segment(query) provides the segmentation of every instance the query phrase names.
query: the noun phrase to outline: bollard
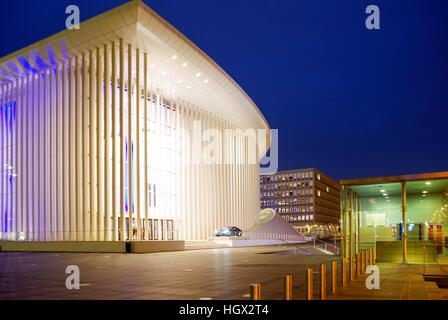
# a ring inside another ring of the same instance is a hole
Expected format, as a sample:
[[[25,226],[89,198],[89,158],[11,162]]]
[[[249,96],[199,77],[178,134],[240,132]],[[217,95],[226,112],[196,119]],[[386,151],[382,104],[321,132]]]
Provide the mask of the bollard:
[[[370,255],[370,249],[368,250],[366,250],[366,264],[365,268],[367,269],[367,267],[371,264]]]
[[[326,289],[327,291],[326,284],[326,266],[325,264],[321,264],[320,273],[320,296],[321,300],[326,300]]]
[[[364,253],[364,264],[363,273],[365,273],[367,268],[368,260],[368,250],[365,250]]]
[[[337,289],[337,261],[332,261],[331,264],[331,276],[332,274],[331,283],[331,291],[332,293],[336,293]]]
[[[364,274],[365,270],[365,251],[362,251],[361,254],[361,274]]]
[[[292,276],[290,275],[285,275],[284,280],[284,300],[292,300]]]
[[[354,281],[355,280],[354,275],[354,256],[350,256],[350,281]]]
[[[306,272],[306,300],[313,300],[313,269],[307,269]]]
[[[361,275],[361,254],[359,253],[357,254],[356,255],[356,276],[358,279]]]
[[[346,268],[346,258],[343,258],[342,261],[341,269],[342,277],[341,275],[342,281],[342,286],[346,286],[347,285],[347,281],[346,277],[347,273]]]
[[[261,284],[251,284],[250,289],[250,296],[251,300],[261,300],[260,285]]]
[[[372,248],[372,264],[375,265],[376,263],[376,248]]]

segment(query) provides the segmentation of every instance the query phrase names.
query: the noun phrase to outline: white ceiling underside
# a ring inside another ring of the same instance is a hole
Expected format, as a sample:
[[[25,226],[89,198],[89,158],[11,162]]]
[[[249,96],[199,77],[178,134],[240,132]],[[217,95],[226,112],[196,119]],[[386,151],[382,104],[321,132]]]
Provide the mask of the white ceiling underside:
[[[148,53],[148,89],[154,93],[158,92],[171,101],[182,100],[243,128],[260,128],[269,129],[268,125],[258,108],[236,82],[199,48],[141,1],[132,1],[81,23],[79,30],[65,30],[0,59],[0,83],[7,83],[37,70],[49,69],[52,64],[66,61],[68,56],[79,56],[97,48],[103,49],[105,44],[116,43],[122,38],[125,44],[125,75],[127,75],[127,45],[132,44],[133,49],[139,48],[141,54]],[[143,79],[143,57],[140,61],[140,79]],[[135,50],[133,50],[133,65],[135,69]]]

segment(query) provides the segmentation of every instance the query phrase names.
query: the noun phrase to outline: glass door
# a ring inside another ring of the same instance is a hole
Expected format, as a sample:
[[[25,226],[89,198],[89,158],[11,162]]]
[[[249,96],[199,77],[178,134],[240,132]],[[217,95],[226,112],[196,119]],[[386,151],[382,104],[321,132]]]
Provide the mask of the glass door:
[[[148,234],[149,232],[148,236],[148,240],[153,240],[153,221],[152,219],[148,219]]]
[[[154,234],[153,236],[154,240],[158,240],[159,238],[159,221],[158,219],[154,219]]]
[[[167,230],[168,240],[174,240],[174,225],[173,220],[166,220],[167,222]]]

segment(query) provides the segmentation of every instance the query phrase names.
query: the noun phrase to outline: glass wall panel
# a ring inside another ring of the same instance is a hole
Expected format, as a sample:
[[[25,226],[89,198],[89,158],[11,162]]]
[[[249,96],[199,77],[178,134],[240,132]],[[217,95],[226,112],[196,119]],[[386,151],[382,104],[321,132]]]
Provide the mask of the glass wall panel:
[[[401,202],[402,200],[401,183],[390,183],[388,184],[383,184],[367,185],[351,187],[352,191],[360,195],[359,204],[359,236],[359,250],[376,247],[376,241],[401,241],[401,235],[400,228],[402,221],[402,213]],[[398,244],[393,247],[398,252],[402,245]]]
[[[408,263],[435,263],[448,260],[448,249],[444,246],[448,245],[448,179],[440,180],[418,181],[406,182],[406,215],[407,251],[406,258]],[[378,261],[398,263],[403,261],[404,222],[402,216],[402,183],[384,183],[369,185],[347,187],[359,196],[359,221],[356,221],[356,214],[353,219],[359,226],[358,243],[360,251],[374,247],[377,249],[377,257]]]
[[[448,258],[448,250],[441,245],[448,244],[448,180],[429,180],[427,181],[408,182],[407,187],[407,207],[408,239],[416,241],[431,241],[431,244],[437,245],[432,249],[437,252],[438,258]],[[428,246],[427,250],[431,250]]]

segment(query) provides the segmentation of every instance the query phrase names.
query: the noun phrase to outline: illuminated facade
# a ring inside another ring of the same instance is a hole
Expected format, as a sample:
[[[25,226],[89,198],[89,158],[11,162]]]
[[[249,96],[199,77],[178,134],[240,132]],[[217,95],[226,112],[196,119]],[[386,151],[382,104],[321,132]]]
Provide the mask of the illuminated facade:
[[[200,122],[199,137],[207,129],[213,128],[224,135],[225,129],[269,129],[268,124],[254,103],[236,83],[203,52],[142,2],[132,1],[80,24],[80,30],[66,30],[0,59],[1,147],[1,214],[0,239],[32,241],[89,241],[205,239],[213,236],[213,230],[230,224],[244,229],[252,225],[259,215],[259,158],[267,148],[258,149],[256,163],[235,161],[238,156],[249,156],[247,139],[236,139],[231,143],[225,140],[218,150],[231,159],[224,164],[196,162],[204,144],[195,140],[196,123]]]

